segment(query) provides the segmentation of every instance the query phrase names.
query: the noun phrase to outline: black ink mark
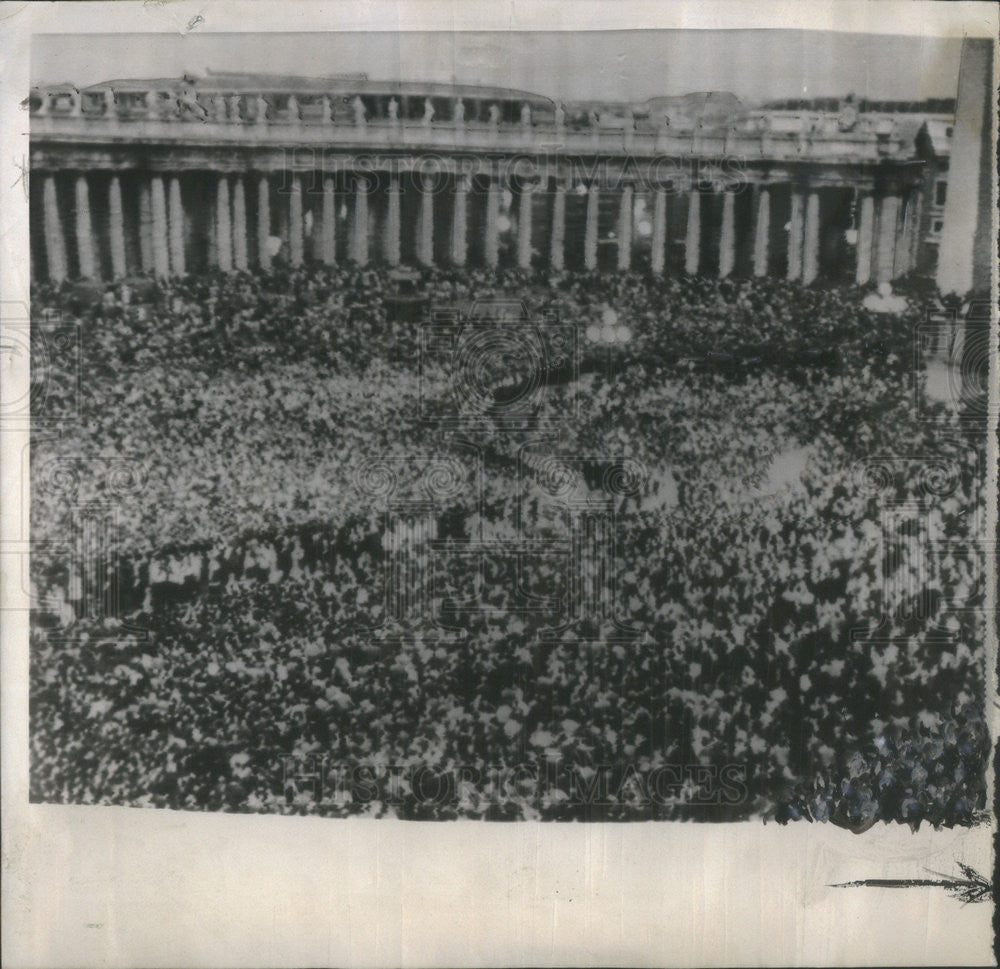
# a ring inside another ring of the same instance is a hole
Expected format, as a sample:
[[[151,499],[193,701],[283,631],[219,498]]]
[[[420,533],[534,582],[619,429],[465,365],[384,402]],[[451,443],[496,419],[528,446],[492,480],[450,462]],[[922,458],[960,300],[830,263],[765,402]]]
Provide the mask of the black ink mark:
[[[13,163],[20,173],[10,188],[14,188],[19,184],[23,185],[23,190],[27,199],[28,197],[28,186],[27,177],[29,173],[29,168],[23,157],[20,163],[14,158]]]
[[[992,897],[992,883],[968,865],[957,863],[965,877],[950,876],[931,871],[930,874],[938,875],[938,879],[866,879],[830,885],[837,888],[868,887],[900,889],[919,887],[938,887],[945,888],[951,896],[965,903],[986,901]]]

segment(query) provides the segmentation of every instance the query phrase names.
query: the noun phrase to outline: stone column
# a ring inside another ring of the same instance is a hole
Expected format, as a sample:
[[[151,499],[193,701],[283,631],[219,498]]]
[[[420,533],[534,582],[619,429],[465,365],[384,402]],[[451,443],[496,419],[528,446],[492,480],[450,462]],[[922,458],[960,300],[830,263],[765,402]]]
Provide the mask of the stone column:
[[[857,260],[856,281],[858,285],[864,285],[868,283],[871,277],[873,240],[874,234],[874,198],[870,195],[865,195],[861,200],[856,256]]]
[[[112,175],[109,185],[109,230],[112,273],[115,278],[120,278],[126,275],[127,270],[126,261],[124,229],[124,216],[122,194],[120,179],[117,175]]]
[[[808,197],[806,205],[804,236],[803,270],[802,279],[803,283],[808,285],[816,279],[819,269],[819,242],[820,202],[818,193],[812,191]]]
[[[876,279],[877,283],[891,282],[894,277],[894,271],[899,203],[899,196],[889,195],[882,198],[879,206],[878,229],[878,239],[876,259]]]
[[[685,272],[690,275],[697,274],[699,267],[700,257],[701,226],[700,221],[700,193],[697,188],[693,188],[689,194],[689,201],[685,247]]]
[[[563,270],[565,263],[565,221],[566,199],[566,183],[557,178],[555,185],[555,191],[553,203],[552,228],[550,255],[550,264],[551,268],[559,271]]]
[[[754,276],[763,277],[767,275],[769,259],[770,225],[770,191],[766,188],[761,188],[758,195],[755,228],[753,263]]]
[[[383,242],[386,262],[390,265],[397,266],[400,261],[401,205],[401,192],[398,175],[392,174],[390,178],[388,189],[386,226]]]
[[[735,257],[735,194],[731,191],[725,191],[723,195],[723,209],[721,230],[718,274],[720,278],[726,278],[731,274],[734,267]]]
[[[926,201],[923,189],[919,187],[914,194],[914,205],[912,229],[910,240],[910,250],[908,262],[908,271],[916,268],[922,242],[920,230],[925,211]]]
[[[665,265],[666,235],[666,218],[667,198],[665,188],[657,187],[655,191],[654,202],[653,224],[651,258],[651,267],[653,272],[658,275],[663,273]]]
[[[49,279],[58,284],[67,278],[67,257],[61,219],[58,209],[58,202],[55,179],[53,175],[45,175],[43,190],[44,230]]]
[[[295,267],[301,266],[303,262],[303,213],[302,180],[300,174],[293,174],[289,199],[289,257],[291,265]]]
[[[266,271],[270,269],[271,259],[268,247],[268,241],[270,237],[270,214],[269,183],[267,175],[261,175],[258,182],[258,207],[257,230],[258,260],[260,268]]]
[[[234,266],[237,270],[244,271],[248,270],[248,248],[246,203],[244,181],[242,177],[234,178],[232,203],[233,239],[233,258]]]
[[[160,175],[154,175],[151,180],[152,244],[153,266],[156,276],[161,278],[169,275],[168,236],[168,227],[166,197],[163,179]]]
[[[368,258],[368,187],[367,182],[360,180],[355,184],[354,223],[352,237],[352,260],[359,266],[367,266]]]
[[[218,267],[224,272],[230,272],[232,268],[232,237],[229,184],[226,175],[218,175],[217,180],[216,207],[216,250]]]
[[[989,38],[964,37],[962,45],[955,118],[949,163],[948,186],[937,260],[936,281],[941,292],[960,294],[989,290],[993,268],[992,243],[996,236],[993,220],[992,192],[995,182],[994,167],[991,161],[996,122],[994,118],[993,44]]]
[[[912,191],[901,201],[902,215],[902,229],[897,250],[897,256],[894,274],[897,278],[909,272],[913,266],[915,228],[918,209],[917,198],[919,193]]]
[[[94,279],[98,274],[94,248],[88,184],[86,176],[81,174],[77,176],[75,183],[75,227],[80,276],[85,279]]]
[[[467,248],[467,202],[470,185],[468,177],[460,176],[456,184],[454,200],[451,255],[453,264],[457,266],[464,266],[466,262]]]
[[[593,182],[588,189],[584,246],[584,257],[585,267],[589,270],[596,269],[598,262],[598,224],[599,202],[599,186]]]
[[[625,185],[620,198],[618,225],[618,257],[617,266],[619,271],[629,271],[631,263],[632,229],[633,204],[634,190],[631,185]]]
[[[486,264],[491,267],[496,267],[499,259],[498,223],[499,215],[499,186],[491,176],[488,186],[486,205],[486,217],[484,255]]]
[[[336,261],[336,208],[335,185],[332,177],[325,177],[323,185],[323,197],[321,235],[321,261],[327,265],[334,265]]]
[[[145,179],[140,183],[139,194],[139,228],[140,260],[142,272],[151,272],[154,268],[154,264],[152,247],[153,227],[151,193],[150,183]]]
[[[170,179],[169,196],[169,251],[171,270],[174,275],[184,275],[186,270],[185,263],[184,238],[184,216],[180,182],[176,176]]]
[[[532,253],[532,198],[534,190],[534,184],[530,182],[524,182],[521,187],[519,202],[517,253],[518,266],[522,269],[530,269]]]
[[[426,178],[421,178],[421,191],[417,246],[417,258],[421,265],[430,266],[434,264],[433,236],[434,224],[434,203],[433,180]]]
[[[791,195],[791,204],[790,227],[788,245],[788,260],[786,277],[790,280],[799,280],[802,275],[802,248],[803,226],[803,200],[800,192],[793,191]]]

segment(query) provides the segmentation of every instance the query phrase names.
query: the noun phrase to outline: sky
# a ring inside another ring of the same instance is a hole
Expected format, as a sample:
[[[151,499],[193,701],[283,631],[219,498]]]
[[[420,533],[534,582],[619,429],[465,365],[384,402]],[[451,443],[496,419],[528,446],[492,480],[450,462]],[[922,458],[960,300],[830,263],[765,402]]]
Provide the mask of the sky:
[[[623,30],[619,31],[198,34],[136,34],[35,35],[31,55],[31,83],[69,82],[83,86],[114,78],[174,77],[186,72],[201,74],[207,69],[283,73],[311,76],[364,72],[372,79],[455,82],[513,87],[564,100],[636,100],[695,91],[730,91],[747,101],[800,97],[842,96],[849,91],[872,99],[905,100],[956,96],[960,50],[960,39],[782,30]]]

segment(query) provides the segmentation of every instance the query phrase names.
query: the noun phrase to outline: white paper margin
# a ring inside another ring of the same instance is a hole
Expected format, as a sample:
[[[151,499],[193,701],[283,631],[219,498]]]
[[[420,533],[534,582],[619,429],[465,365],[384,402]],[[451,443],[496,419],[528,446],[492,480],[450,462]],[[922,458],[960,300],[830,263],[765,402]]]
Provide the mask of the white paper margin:
[[[960,860],[992,875],[991,829],[912,832],[882,825],[859,837],[831,825],[519,824],[376,822],[28,805],[27,610],[15,611],[23,592],[5,571],[2,655],[3,952],[5,966],[123,966],[778,965],[993,964],[990,905],[962,905],[938,890],[835,890],[827,885],[856,878],[920,877],[927,868],[950,872]],[[396,2],[147,2],[0,4],[0,282],[4,319],[28,301],[27,206],[22,177],[28,161],[27,113],[18,105],[28,92],[30,36],[36,33],[183,32],[200,15],[199,32],[326,30],[590,30],[652,27],[689,29],[782,28],[955,37],[997,35],[997,10],[991,3],[875,2],[694,3],[580,2],[524,3]],[[23,539],[21,456],[28,433],[3,429],[1,538],[7,548]],[[27,368],[17,367],[2,376],[27,389]],[[991,502],[988,526],[995,535],[996,501]],[[997,364],[993,360],[990,385],[997,394]],[[995,473],[995,441],[988,462]]]

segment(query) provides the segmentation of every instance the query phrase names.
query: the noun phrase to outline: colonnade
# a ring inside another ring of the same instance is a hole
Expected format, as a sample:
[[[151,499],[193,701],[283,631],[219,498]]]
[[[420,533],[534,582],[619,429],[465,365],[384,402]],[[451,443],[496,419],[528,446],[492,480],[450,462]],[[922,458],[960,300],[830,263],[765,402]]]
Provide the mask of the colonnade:
[[[205,173],[212,185],[210,262],[224,272],[271,268],[274,210],[280,211],[283,257],[294,267],[311,258],[330,266],[342,259],[364,267],[372,258],[394,267],[402,262],[403,232],[411,232],[416,264],[432,267],[437,260],[464,267],[470,259],[470,202],[473,180],[461,174],[449,185],[450,239],[434,239],[441,226],[434,210],[444,197],[431,177],[413,179],[419,195],[415,219],[404,221],[400,175],[389,175],[376,252],[370,251],[371,188],[360,175],[353,182],[297,173],[285,176],[277,196],[271,176],[258,173],[234,174]],[[779,188],[788,193],[787,253],[782,258],[784,276],[808,285],[821,275],[821,201],[818,189],[805,185],[763,182],[739,188],[752,193],[749,231],[737,230],[737,189],[706,191],[694,185],[686,189],[686,223],[683,227],[683,270],[692,275],[704,272],[705,207],[721,196],[721,223],[716,223],[718,251],[710,270],[722,278],[733,274],[744,245],[749,272],[761,278],[773,272],[774,194]],[[517,220],[511,245],[514,264],[525,270],[541,262],[558,271],[567,266],[567,198],[571,193],[585,195],[582,265],[597,270],[599,244],[611,242],[615,251],[612,264],[619,272],[633,269],[636,185],[626,182],[608,188],[595,182],[579,186],[563,176],[550,180],[521,180],[509,215]],[[130,271],[125,227],[127,203],[119,174],[111,173],[106,188],[107,231],[101,235],[104,259],[98,258],[90,174],[73,175],[73,205],[68,220],[59,204],[55,174],[42,172],[40,244],[44,246],[48,279],[58,283],[71,275],[66,232],[71,230],[76,254],[76,275],[89,280],[102,277],[102,262],[117,279]],[[155,173],[138,177],[138,269],[163,277],[187,272],[186,226],[190,221],[180,176]],[[913,219],[905,220],[899,194],[858,192],[854,219],[856,283],[886,282],[905,272]],[[673,185],[654,185],[651,190],[651,215],[642,228],[649,239],[648,266],[656,275],[667,271],[670,233],[680,238],[680,226],[668,226],[668,196],[678,195]],[[500,262],[502,197],[507,186],[495,177],[485,184],[479,262],[496,267]],[[599,217],[605,192],[618,199],[614,230],[599,239]],[[337,217],[347,207],[350,227],[343,253],[338,250]],[[310,215],[310,249],[306,251],[305,177],[311,194]],[[535,222],[539,192],[545,198],[545,237]],[[249,186],[256,202],[252,241]]]

